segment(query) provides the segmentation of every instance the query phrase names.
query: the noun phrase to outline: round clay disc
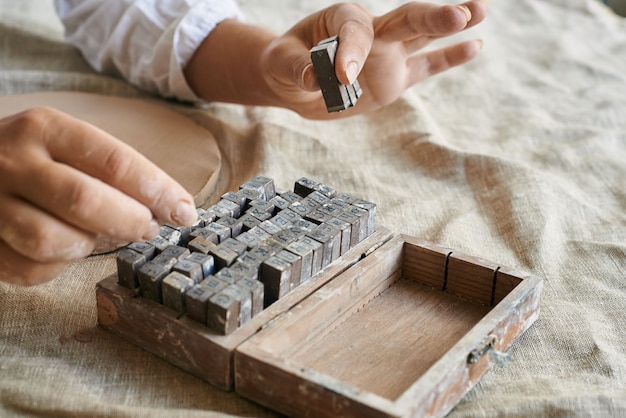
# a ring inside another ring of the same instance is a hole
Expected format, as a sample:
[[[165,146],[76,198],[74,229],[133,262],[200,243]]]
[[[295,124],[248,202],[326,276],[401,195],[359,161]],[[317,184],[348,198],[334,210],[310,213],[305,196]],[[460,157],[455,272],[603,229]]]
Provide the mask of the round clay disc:
[[[0,119],[35,106],[46,106],[55,108],[94,125],[132,146],[175,179],[193,195],[198,206],[202,203],[215,191],[221,165],[221,154],[214,136],[207,130],[189,118],[156,101],[74,92],[40,92],[27,94],[0,96]],[[112,243],[103,240],[95,252],[101,253],[118,247],[120,243]]]

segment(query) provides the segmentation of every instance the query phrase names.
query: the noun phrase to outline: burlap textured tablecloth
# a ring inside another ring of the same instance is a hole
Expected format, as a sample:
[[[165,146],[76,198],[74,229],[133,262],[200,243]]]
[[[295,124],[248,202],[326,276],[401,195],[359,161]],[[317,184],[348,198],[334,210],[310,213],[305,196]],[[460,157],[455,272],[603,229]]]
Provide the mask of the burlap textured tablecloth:
[[[399,233],[406,233],[545,278],[545,289],[540,320],[509,350],[514,362],[491,370],[451,413],[454,417],[539,416],[626,416],[626,23],[595,0],[493,0],[487,21],[462,37],[481,37],[485,42],[481,57],[465,66],[433,78],[409,90],[399,101],[375,113],[337,122],[311,122],[285,110],[213,104],[202,110],[168,103],[214,133],[224,157],[223,187],[234,186],[255,173],[268,175],[287,188],[301,175],[314,178],[378,203],[378,222]],[[230,393],[222,392],[96,326],[94,284],[115,270],[114,256],[99,256],[72,264],[62,276],[47,285],[26,289],[0,284],[0,416],[109,416],[150,417],[193,416],[274,416],[269,412]],[[143,94],[120,80],[95,74],[62,38],[62,29],[48,0],[11,1],[0,0],[0,93],[7,94],[55,90],[71,90],[139,98]],[[250,20],[282,30],[307,13],[330,4],[328,0],[260,1],[240,1]],[[360,2],[379,15],[402,2],[398,0]]]

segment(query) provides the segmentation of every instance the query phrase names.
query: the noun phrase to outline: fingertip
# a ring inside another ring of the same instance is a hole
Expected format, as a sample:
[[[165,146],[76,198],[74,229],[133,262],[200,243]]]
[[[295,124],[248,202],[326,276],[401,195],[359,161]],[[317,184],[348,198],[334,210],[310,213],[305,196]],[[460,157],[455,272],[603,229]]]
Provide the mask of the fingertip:
[[[154,238],[159,235],[160,231],[160,225],[157,220],[153,218],[150,222],[148,230],[143,236],[141,239],[143,241],[147,241]]]
[[[177,226],[190,226],[197,222],[198,216],[196,208],[194,203],[186,200],[180,200],[175,206],[170,216],[172,223]]]
[[[348,84],[352,84],[356,80],[358,75],[360,71],[360,67],[359,65],[356,61],[352,61],[348,63],[346,70],[346,75],[348,83]]]
[[[456,7],[463,12],[465,14],[466,22],[468,22],[471,20],[472,16],[470,9],[465,5],[460,5]]]

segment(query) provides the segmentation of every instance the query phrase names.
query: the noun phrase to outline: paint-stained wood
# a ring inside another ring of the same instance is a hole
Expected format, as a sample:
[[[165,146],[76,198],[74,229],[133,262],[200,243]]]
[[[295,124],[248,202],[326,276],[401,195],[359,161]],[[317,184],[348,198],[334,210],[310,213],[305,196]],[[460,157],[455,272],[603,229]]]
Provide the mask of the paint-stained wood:
[[[442,416],[448,413],[461,398],[493,364],[492,351],[505,351],[536,319],[539,313],[540,279],[530,276],[524,278],[502,277],[510,292],[494,307],[490,307],[495,271],[507,270],[484,260],[457,253],[452,268],[452,292],[444,285],[450,281],[450,261],[455,252],[408,237],[395,237],[387,243],[286,313],[281,315],[237,348],[235,356],[235,388],[242,396],[290,416],[303,417],[381,417]],[[470,361],[470,353],[480,353]]]
[[[300,417],[439,417],[447,414],[493,365],[496,357],[493,353],[505,352],[538,317],[542,280],[485,260],[379,228],[377,232],[318,274],[300,285],[229,335],[222,335],[153,301],[135,297],[135,292],[118,285],[114,276],[98,284],[97,294],[99,323],[105,327],[222,389],[235,391],[242,396],[287,415]]]
[[[155,302],[142,297],[136,297],[135,293],[117,284],[117,274],[98,283],[96,291],[99,324],[126,339],[224,390],[233,390],[233,377],[232,360],[235,348],[274,318],[282,313],[287,311],[352,265],[358,262],[363,254],[389,240],[393,234],[388,230],[379,226],[377,231],[328,267],[293,290],[287,295],[259,313],[249,321],[228,335],[223,335],[183,315],[178,318],[174,311]]]

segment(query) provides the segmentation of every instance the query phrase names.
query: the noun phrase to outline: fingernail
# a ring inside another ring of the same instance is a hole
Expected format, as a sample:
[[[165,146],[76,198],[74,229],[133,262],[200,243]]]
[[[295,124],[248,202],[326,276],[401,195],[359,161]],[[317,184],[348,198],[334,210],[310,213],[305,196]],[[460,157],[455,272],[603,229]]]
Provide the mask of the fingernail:
[[[176,225],[190,225],[194,224],[197,220],[197,211],[194,205],[190,203],[185,201],[181,201],[178,205],[175,210],[172,214],[172,219]]]
[[[346,74],[351,85],[355,81],[358,75],[359,69],[359,68],[358,64],[354,61],[353,61],[348,64],[348,66],[346,72]]]
[[[319,87],[318,80],[313,69],[313,65],[311,64],[306,66],[302,74],[302,87],[307,91],[316,91]]]
[[[143,238],[145,240],[149,240],[154,238],[159,235],[160,231],[160,226],[158,222],[154,219],[152,219],[150,223],[148,232],[147,233]]]
[[[468,7],[463,5],[461,5],[457,6],[457,8],[464,12],[466,16],[466,21],[468,21],[469,22],[472,16],[471,17],[471,12],[469,8]]]
[[[481,39],[477,39],[476,41],[479,45],[480,49],[482,49],[484,44],[483,40]]]

